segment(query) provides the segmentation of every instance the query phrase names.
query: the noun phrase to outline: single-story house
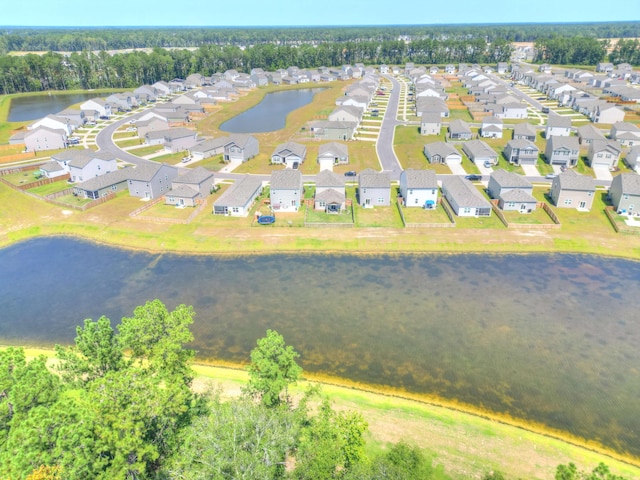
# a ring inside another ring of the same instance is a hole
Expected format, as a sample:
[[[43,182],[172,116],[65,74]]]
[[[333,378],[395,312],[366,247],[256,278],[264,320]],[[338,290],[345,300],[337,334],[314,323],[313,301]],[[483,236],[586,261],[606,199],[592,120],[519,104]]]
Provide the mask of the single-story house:
[[[450,144],[443,142],[435,142],[433,143],[425,144],[424,149],[424,153],[426,157],[431,164],[460,164],[462,160],[462,156],[458,150]]]
[[[571,118],[567,116],[561,116],[555,113],[550,112],[549,114],[545,131],[545,138],[549,139],[553,136],[563,136],[568,137],[571,133]]]
[[[536,165],[539,153],[539,148],[531,141],[524,139],[515,139],[508,142],[504,150],[504,157],[511,163],[517,165]]]
[[[465,143],[462,148],[464,152],[471,161],[477,165],[482,165],[486,162],[490,162],[493,166],[498,163],[498,155],[486,142],[479,140],[472,140]]]
[[[419,207],[429,209],[435,208],[438,200],[438,187],[435,170],[422,170],[408,169],[401,172],[400,177],[400,191],[406,207]]]
[[[483,118],[480,131],[480,136],[484,138],[502,138],[503,132],[503,123],[502,119],[495,116],[490,116]]]
[[[452,140],[468,140],[472,139],[472,132],[468,124],[461,120],[455,120],[451,121],[448,128],[449,132],[449,138]]]
[[[536,209],[537,201],[532,195],[532,185],[523,177],[515,173],[500,169],[492,171],[488,185],[488,192],[490,197],[494,199],[498,199],[498,205],[502,210],[509,211],[518,211],[522,213],[530,213]]]
[[[39,168],[39,173],[46,178],[50,179],[64,176],[69,174],[67,169],[56,161],[52,160],[42,164]]]
[[[129,171],[129,175],[128,186],[130,195],[144,199],[155,199],[167,193],[171,188],[171,183],[178,175],[178,169],[174,166],[162,163],[162,164],[145,163],[137,166]]]
[[[128,186],[129,174],[132,168],[126,168],[115,170],[103,175],[91,178],[83,182],[76,184],[73,188],[74,194],[80,197],[94,200],[105,196],[111,193],[127,190]]]
[[[224,152],[224,148],[229,142],[229,137],[217,137],[219,138],[210,139],[200,142],[190,148],[189,152],[191,157],[195,160],[202,160],[217,155],[222,155]]]
[[[479,217],[490,216],[492,208],[490,203],[471,182],[456,175],[446,176],[442,183],[442,193],[450,205],[457,216],[472,216]]]
[[[297,169],[304,161],[306,157],[306,146],[295,142],[289,142],[278,145],[272,154],[271,159],[271,164],[284,164],[286,168]]]
[[[297,212],[302,203],[304,194],[301,170],[286,169],[273,171],[272,170],[270,184],[270,195],[271,207],[274,211],[291,212]]]
[[[442,116],[438,113],[425,113],[421,116],[421,120],[420,133],[423,135],[439,135],[441,130],[442,124]]]
[[[257,138],[251,135],[235,134],[229,137],[228,142],[224,147],[223,158],[225,162],[236,161],[245,162],[259,154],[259,144]]]
[[[384,172],[377,172],[372,169],[365,169],[360,174],[358,180],[358,196],[359,204],[366,208],[377,206],[390,206],[391,184],[391,180],[389,174]]]
[[[582,210],[589,210],[591,209],[596,189],[595,181],[593,177],[586,175],[579,174],[573,170],[566,170],[553,179],[550,192],[553,203],[560,208],[574,208]]]
[[[631,147],[640,144],[640,127],[634,124],[627,122],[617,122],[612,125],[610,132],[610,138],[619,142],[620,144]]]
[[[213,204],[213,213],[217,215],[224,215],[246,217],[256,199],[261,193],[263,188],[261,180],[250,175],[245,175],[233,183]]]
[[[563,165],[566,167],[572,167],[576,165],[579,157],[580,148],[578,138],[574,136],[573,137],[557,136],[551,136],[547,141],[545,152],[546,161],[552,165]]]
[[[640,176],[636,173],[622,173],[613,178],[609,192],[609,196],[618,213],[637,214],[640,210]]]
[[[535,127],[527,122],[522,122],[524,123],[519,123],[514,126],[513,131],[513,139],[515,140],[519,139],[523,139],[527,140],[531,142],[535,142],[537,133]]]
[[[332,170],[334,165],[343,165],[349,163],[349,157],[347,145],[336,142],[330,142],[319,146],[317,161],[320,166],[320,171],[327,170]]]
[[[214,182],[214,174],[210,171],[202,167],[197,167],[180,175],[173,180],[171,191],[165,194],[165,204],[179,206],[186,206],[195,207],[200,199],[205,198],[212,193]]]
[[[346,209],[345,180],[343,176],[338,175],[329,170],[322,170],[316,177],[316,188],[314,202],[314,209],[324,211],[327,213],[339,213]]]

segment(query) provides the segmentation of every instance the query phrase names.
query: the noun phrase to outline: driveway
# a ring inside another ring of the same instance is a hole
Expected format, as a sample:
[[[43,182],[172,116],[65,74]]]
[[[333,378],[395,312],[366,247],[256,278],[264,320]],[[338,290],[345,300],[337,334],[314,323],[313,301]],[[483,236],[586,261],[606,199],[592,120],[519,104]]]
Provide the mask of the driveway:
[[[468,174],[467,173],[464,169],[461,163],[453,162],[451,163],[447,163],[453,175],[462,175],[464,176]]]
[[[611,181],[612,179],[613,178],[608,166],[602,165],[604,166],[594,165],[593,168],[594,173],[596,177],[596,179],[601,180],[607,180]]]
[[[476,164],[476,166],[480,172],[483,176],[487,176],[491,174],[494,170],[493,167],[486,167],[482,164]]]
[[[535,165],[523,165],[521,166],[524,172],[525,176],[540,176],[540,174]]]

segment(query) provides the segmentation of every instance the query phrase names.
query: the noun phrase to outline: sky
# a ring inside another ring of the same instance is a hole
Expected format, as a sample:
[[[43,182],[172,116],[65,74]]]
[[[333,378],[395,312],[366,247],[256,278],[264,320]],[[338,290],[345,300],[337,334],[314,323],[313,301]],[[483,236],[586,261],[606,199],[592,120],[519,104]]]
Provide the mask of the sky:
[[[594,0],[407,0],[399,2],[391,0],[245,0],[240,1],[218,0],[191,0],[180,2],[173,0],[16,0],[0,10],[0,25],[7,26],[280,26],[437,24],[563,22],[626,21],[640,19],[640,0],[617,0],[608,4],[615,8],[604,7],[601,2]]]

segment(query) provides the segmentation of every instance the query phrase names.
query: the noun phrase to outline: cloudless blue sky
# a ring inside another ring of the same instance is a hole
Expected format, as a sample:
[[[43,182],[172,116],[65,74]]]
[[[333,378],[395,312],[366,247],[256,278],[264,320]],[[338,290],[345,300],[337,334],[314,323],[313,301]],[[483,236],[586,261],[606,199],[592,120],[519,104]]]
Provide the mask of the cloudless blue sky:
[[[4,0],[10,3],[0,10],[0,25],[15,26],[249,26],[356,25],[483,23],[563,22],[580,22],[638,20],[640,16],[640,0],[618,0],[606,3],[586,0],[407,0],[403,1],[383,0],[246,0],[240,1],[218,0],[64,0]]]

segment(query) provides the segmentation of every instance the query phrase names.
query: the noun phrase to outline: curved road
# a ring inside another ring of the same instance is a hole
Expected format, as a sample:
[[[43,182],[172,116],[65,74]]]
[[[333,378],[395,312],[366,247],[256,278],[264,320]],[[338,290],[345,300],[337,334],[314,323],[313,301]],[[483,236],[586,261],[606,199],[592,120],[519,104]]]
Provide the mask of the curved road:
[[[401,90],[399,82],[394,78],[386,74],[381,75],[390,81],[393,86],[389,94],[389,98],[387,108],[384,115],[376,145],[376,150],[383,172],[389,172],[392,180],[399,180],[400,175],[402,168],[393,148],[395,129],[396,126],[403,123],[397,120],[397,115]]]

